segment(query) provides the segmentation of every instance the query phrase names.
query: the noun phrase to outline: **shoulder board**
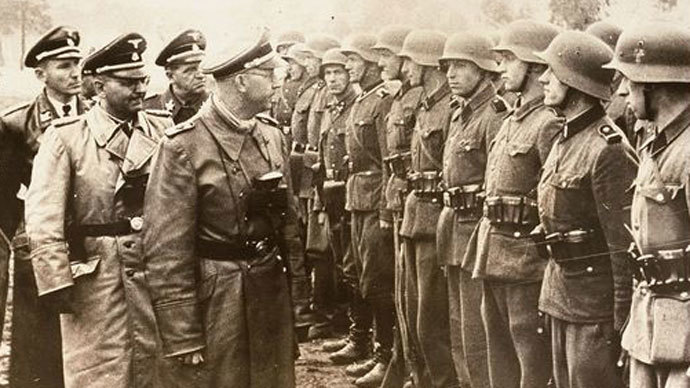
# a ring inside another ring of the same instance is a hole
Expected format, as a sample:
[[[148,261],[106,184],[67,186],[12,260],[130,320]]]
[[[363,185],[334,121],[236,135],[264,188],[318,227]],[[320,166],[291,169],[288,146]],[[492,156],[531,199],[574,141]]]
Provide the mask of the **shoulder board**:
[[[613,144],[618,143],[622,140],[622,135],[609,125],[603,125],[598,128],[598,133],[606,140],[608,144]]]
[[[495,112],[498,113],[502,113],[507,111],[508,107],[506,101],[501,97],[497,95],[491,100],[491,105]]]
[[[81,116],[67,116],[69,117],[57,118],[51,121],[51,125],[57,128],[60,127],[67,126],[67,125],[75,123],[81,120]]]
[[[160,97],[161,95],[161,93],[155,93],[145,97],[144,100],[145,101],[149,101]]]
[[[169,111],[160,109],[145,109],[145,112],[154,116],[163,117],[172,117],[171,113]]]
[[[2,116],[6,116],[16,112],[20,110],[28,108],[31,104],[33,102],[29,101],[28,102],[24,102],[10,107],[3,111],[1,115]]]
[[[376,94],[377,94],[379,98],[384,98],[390,95],[390,93],[385,87],[378,90],[377,90]]]
[[[173,137],[178,134],[181,133],[185,132],[194,128],[195,127],[195,123],[193,120],[189,120],[176,125],[165,130],[165,135],[168,137]]]
[[[279,127],[279,122],[273,118],[265,114],[260,113],[255,116],[256,119],[261,122],[268,125],[276,127]]]

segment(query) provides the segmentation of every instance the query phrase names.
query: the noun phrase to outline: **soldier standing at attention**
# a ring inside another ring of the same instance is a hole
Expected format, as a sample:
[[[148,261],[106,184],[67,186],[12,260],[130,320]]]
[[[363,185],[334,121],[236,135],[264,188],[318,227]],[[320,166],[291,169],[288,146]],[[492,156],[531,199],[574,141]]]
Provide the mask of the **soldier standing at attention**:
[[[614,388],[624,386],[616,365],[619,355],[620,332],[629,314],[632,285],[632,267],[626,250],[630,243],[630,237],[623,225],[628,222],[632,196],[629,190],[637,169],[633,150],[622,131],[605,112],[602,103],[611,97],[611,80],[615,71],[600,67],[612,59],[613,51],[597,37],[582,32],[568,31],[558,35],[544,52],[537,53],[550,67],[539,79],[544,88],[546,105],[555,109],[565,118],[566,122],[545,162],[538,190],[540,226],[533,235],[542,234],[535,240],[549,255],[542,285],[539,307],[546,315],[551,335],[554,380],[557,387],[586,388]]]
[[[400,234],[403,240],[403,252],[407,277],[407,327],[409,332],[415,335],[414,347],[420,351],[415,360],[415,370],[424,371],[427,376],[420,376],[418,386],[443,388],[459,386],[452,359],[449,327],[447,287],[437,254],[436,245],[436,227],[442,207],[441,175],[443,150],[449,128],[451,92],[445,74],[440,70],[438,62],[442,55],[446,36],[437,32],[426,30],[414,30],[406,38],[399,56],[404,58],[403,71],[411,86],[421,85],[423,92],[411,141],[411,165],[408,180],[409,193],[406,199]]]
[[[627,100],[639,120],[649,120],[654,130],[638,151],[640,157],[639,168],[635,179],[631,213],[631,231],[635,246],[631,251],[637,264],[637,281],[633,293],[630,317],[622,337],[622,346],[630,355],[630,388],[690,388],[690,301],[688,243],[690,223],[688,187],[690,183],[690,48],[690,35],[684,27],[661,23],[649,23],[623,32],[617,44],[613,60],[604,67],[615,69],[623,74]]]
[[[493,41],[483,35],[472,33],[459,33],[451,36],[446,43],[440,62],[445,69],[449,85],[454,96],[462,101],[453,112],[443,156],[444,207],[439,218],[436,239],[440,265],[446,265],[449,305],[451,345],[456,372],[471,387],[489,387],[486,341],[480,310],[482,290],[481,280],[471,279],[475,256],[465,256],[470,238],[482,214],[482,199],[487,155],[490,144],[501,126],[504,114],[495,110],[491,102],[495,97],[495,90],[492,82],[498,70],[498,64],[491,49],[494,45]]]
[[[558,33],[557,28],[551,25],[527,20],[518,20],[508,25],[502,33],[499,44],[493,49],[502,55],[500,67],[506,90],[518,94],[516,106],[504,121],[489,150],[485,180],[485,199],[483,216],[474,232],[467,255],[477,255],[473,276],[483,280],[482,316],[486,332],[489,373],[492,388],[544,388],[551,375],[550,339],[544,334],[543,321],[538,315],[538,302],[545,264],[528,235],[539,223],[536,198],[539,175],[556,135],[562,128],[562,124],[551,109],[544,106],[542,88],[538,81],[539,76],[547,69],[542,60],[534,55],[534,51],[543,51]]]
[[[172,116],[174,123],[180,123],[193,116],[207,99],[208,95],[205,75],[200,71],[200,64],[204,57],[206,42],[204,35],[200,31],[191,29],[182,32],[164,47],[156,59],[155,64],[164,68],[166,76],[170,81],[169,87],[162,93],[151,95],[145,99],[145,109],[152,109],[167,110]]]
[[[36,76],[45,87],[35,100],[6,110],[0,117],[0,190],[0,229],[12,242],[15,262],[14,271],[13,306],[9,381],[12,386],[23,387],[63,387],[62,359],[61,355],[59,317],[48,305],[39,302],[29,252],[29,241],[24,229],[24,201],[32,172],[33,160],[45,131],[55,118],[82,115],[89,107],[79,95],[81,90],[80,63],[82,56],[79,47],[80,35],[73,27],[59,26],[45,33],[28,52],[24,62],[27,68],[33,68]],[[8,284],[2,284],[5,293]],[[2,302],[3,317],[5,298]]]
[[[146,202],[146,220],[152,220],[145,233],[147,276],[165,356],[178,359],[183,365],[197,365],[205,381],[202,387],[235,387],[239,388],[294,387],[294,334],[286,260],[303,252],[284,243],[297,233],[295,205],[289,187],[288,147],[274,121],[257,115],[269,108],[275,80],[274,69],[287,64],[274,52],[265,33],[259,39],[250,43],[241,41],[229,52],[210,61],[203,71],[214,76],[217,87],[213,95],[194,118],[166,131],[153,166]]]
[[[26,202],[26,230],[31,243],[31,256],[39,298],[61,313],[64,379],[67,387],[124,387],[140,386],[167,387],[171,385],[157,381],[160,349],[158,345],[156,325],[144,270],[142,239],[144,195],[152,157],[164,129],[174,124],[166,111],[142,111],[143,101],[149,77],[143,68],[142,54],[147,42],[137,32],[123,35],[89,56],[83,66],[96,74],[95,85],[100,102],[84,115],[56,120],[43,137],[35,162]]]
[[[285,135],[291,136],[290,128],[292,116],[297,99],[302,95],[306,89],[313,85],[318,79],[309,76],[304,65],[304,44],[298,43],[291,46],[282,57],[288,64],[287,75],[274,97],[272,101],[271,113],[273,118],[278,121]]]
[[[341,52],[347,56],[347,69],[351,82],[357,83],[361,91],[354,103],[346,124],[345,144],[349,158],[349,175],[346,185],[346,208],[351,214],[351,229],[353,270],[345,273],[347,280],[357,291],[352,299],[353,310],[373,318],[375,343],[374,358],[377,363],[368,373],[354,382],[359,387],[378,387],[382,380],[392,351],[395,314],[392,297],[393,275],[393,246],[391,230],[382,228],[380,220],[391,222],[382,197],[383,175],[382,152],[385,152],[385,118],[390,108],[391,96],[380,92],[384,86],[378,62],[378,55],[372,48],[376,42],[376,36],[368,34],[356,34],[349,37]],[[354,341],[330,357],[334,362],[347,363],[363,358],[368,350],[368,343]],[[369,319],[366,326],[371,326],[373,320]]]

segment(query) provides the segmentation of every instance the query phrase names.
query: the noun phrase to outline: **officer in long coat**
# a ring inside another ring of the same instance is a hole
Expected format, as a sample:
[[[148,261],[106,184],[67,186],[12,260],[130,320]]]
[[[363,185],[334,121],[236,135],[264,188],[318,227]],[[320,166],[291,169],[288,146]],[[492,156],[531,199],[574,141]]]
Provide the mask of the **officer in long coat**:
[[[10,369],[9,381],[13,386],[32,387],[62,387],[62,365],[60,341],[59,317],[37,299],[36,285],[29,258],[29,241],[25,233],[23,220],[24,202],[32,171],[33,160],[45,131],[54,119],[83,114],[89,107],[79,95],[81,83],[79,62],[82,56],[79,49],[80,35],[73,27],[59,26],[45,33],[29,51],[25,59],[25,66],[33,69],[44,87],[35,100],[7,109],[0,118],[0,180],[2,184],[0,188],[0,228],[7,238],[11,240],[15,258],[13,296],[13,313],[11,334]],[[0,294],[6,296],[7,283],[3,283]],[[4,313],[5,297],[2,297],[2,317]]]
[[[94,387],[171,386],[157,382],[158,365],[156,329],[152,306],[148,294],[142,255],[143,201],[152,157],[164,129],[173,125],[168,112],[142,110],[148,75],[143,69],[142,55],[147,43],[138,33],[130,33],[119,37],[87,58],[83,65],[97,75],[95,83],[100,99],[100,103],[84,115],[56,120],[43,137],[35,162],[26,202],[26,228],[31,244],[31,257],[39,298],[61,313],[64,376],[66,387]]]
[[[488,149],[502,122],[505,113],[496,111],[491,103],[496,96],[492,81],[499,67],[492,52],[493,42],[482,35],[467,32],[452,35],[447,41],[440,61],[446,70],[446,74],[453,95],[462,101],[453,111],[447,140],[444,147],[443,160],[444,207],[439,217],[436,240],[440,264],[445,265],[448,288],[451,343],[456,372],[473,387],[489,387],[485,333],[480,312],[482,289],[481,281],[472,278],[471,273],[474,266],[474,260],[463,261],[471,235],[481,215],[483,187]]]
[[[192,117],[199,109],[208,97],[206,77],[200,70],[200,64],[204,57],[206,46],[206,40],[201,31],[189,29],[182,32],[169,42],[161,51],[156,59],[155,64],[165,69],[165,73],[170,82],[168,87],[165,91],[147,96],[144,105],[146,109],[167,110],[172,116],[174,123],[180,123]]]
[[[167,130],[153,167],[146,199],[145,219],[150,220],[145,236],[147,277],[165,355],[186,365],[197,366],[202,377],[199,387],[293,387],[295,350],[292,313],[286,261],[298,252],[284,244],[288,236],[297,234],[295,204],[289,192],[287,146],[274,120],[255,116],[268,108],[272,97],[275,68],[285,64],[272,49],[265,33],[258,40],[237,47],[230,57],[220,55],[206,64],[203,71],[213,76],[217,85],[216,91],[194,119]]]
[[[400,234],[403,240],[403,250],[407,279],[407,325],[410,332],[415,333],[416,347],[419,351],[415,368],[425,371],[428,376],[417,385],[428,387],[455,387],[459,385],[453,364],[449,328],[447,287],[437,254],[436,245],[436,227],[442,207],[442,192],[440,188],[443,150],[447,137],[450,118],[450,101],[451,93],[445,74],[438,68],[438,62],[443,52],[446,36],[440,33],[428,30],[413,30],[405,39],[400,56],[404,58],[403,70],[412,86],[422,85],[423,95],[416,117],[416,122],[411,140],[411,167],[407,178],[410,191],[406,198],[404,213]]]
[[[544,333],[543,323],[538,316],[538,301],[545,264],[529,237],[529,233],[538,223],[536,193],[540,171],[562,123],[543,102],[543,90],[537,79],[547,67],[532,52],[544,50],[558,32],[557,28],[548,24],[518,19],[503,30],[499,44],[493,48],[502,56],[500,68],[506,89],[520,94],[515,107],[507,117],[489,149],[485,179],[485,198],[483,215],[472,237],[467,255],[477,254],[473,276],[483,279],[482,317],[486,331],[489,373],[492,387],[544,387],[551,376],[549,339]]]
[[[553,377],[557,387],[585,388],[623,387],[623,383],[616,365],[619,355],[619,334],[629,314],[632,285],[632,265],[626,252],[631,240],[624,226],[628,221],[632,196],[629,190],[637,168],[633,150],[622,131],[605,112],[602,103],[611,97],[611,81],[614,71],[600,67],[611,60],[613,53],[608,46],[595,37],[582,32],[567,31],[558,35],[544,52],[536,53],[549,64],[549,69],[540,77],[545,93],[545,104],[556,109],[566,122],[545,162],[538,190],[540,224],[537,241],[549,255],[538,308],[546,314],[550,329],[553,363]]]
[[[630,224],[630,232],[635,243],[631,250],[637,269],[629,320],[623,332],[622,347],[630,354],[630,388],[655,388],[690,387],[690,330],[687,325],[690,318],[690,301],[688,243],[690,224],[688,185],[690,181],[690,167],[688,153],[690,146],[690,47],[681,43],[690,40],[690,35],[685,28],[665,23],[648,23],[624,31],[618,42],[613,59],[606,67],[620,71],[625,77],[626,98],[638,119],[652,123],[652,135],[646,139],[639,150],[639,167],[634,182]]]

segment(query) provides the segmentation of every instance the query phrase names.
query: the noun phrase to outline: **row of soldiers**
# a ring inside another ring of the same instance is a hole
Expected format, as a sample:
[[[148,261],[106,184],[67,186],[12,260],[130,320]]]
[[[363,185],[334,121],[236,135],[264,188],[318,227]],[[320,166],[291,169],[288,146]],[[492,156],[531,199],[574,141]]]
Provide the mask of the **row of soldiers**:
[[[562,30],[550,24],[521,19],[504,27],[499,33],[467,31],[447,36],[439,32],[396,26],[383,27],[378,34],[353,34],[342,43],[324,34],[305,38],[295,31],[282,36],[277,43],[290,67],[287,77],[274,99],[272,112],[292,144],[291,163],[292,181],[299,203],[307,261],[293,265],[313,277],[313,290],[293,276],[293,296],[297,325],[309,326],[308,338],[332,337],[338,292],[336,277],[344,280],[350,326],[347,338],[323,344],[334,364],[349,364],[345,371],[358,387],[690,387],[688,314],[690,271],[687,255],[689,218],[685,186],[688,175],[686,145],[690,89],[689,32],[661,22],[623,30],[607,22],[596,22],[584,32]]]

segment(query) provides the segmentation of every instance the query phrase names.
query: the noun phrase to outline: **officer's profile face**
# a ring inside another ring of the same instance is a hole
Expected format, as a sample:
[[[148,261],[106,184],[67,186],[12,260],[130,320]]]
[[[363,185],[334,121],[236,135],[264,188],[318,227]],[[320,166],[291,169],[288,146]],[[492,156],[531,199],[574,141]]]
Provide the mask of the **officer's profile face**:
[[[349,84],[349,74],[342,65],[326,65],[323,70],[324,78],[327,87],[330,94],[338,96],[345,92]]]
[[[318,58],[312,55],[307,55],[304,59],[304,66],[310,78],[311,77],[319,77],[319,71],[321,63],[321,59]]]
[[[81,91],[81,69],[79,59],[48,59],[39,63],[35,70],[35,73],[38,79],[54,92],[67,97],[79,94]]]
[[[413,88],[415,86],[421,86],[422,82],[424,70],[423,66],[418,64],[408,57],[403,59],[402,72],[405,78]]]
[[[367,64],[365,60],[358,54],[354,53],[349,53],[347,56],[346,67],[345,67],[349,74],[351,82],[357,83],[362,81],[363,78],[366,71]]]
[[[287,61],[289,66],[288,68],[288,72],[292,80],[300,80],[306,70],[303,66],[293,59],[288,58]]]
[[[484,71],[471,61],[463,60],[448,60],[447,65],[446,78],[453,94],[462,97],[469,97],[473,94],[477,87],[484,77]]]
[[[390,80],[399,79],[401,75],[402,58],[401,58],[394,54],[391,50],[387,49],[382,49],[378,51],[380,55],[379,58],[378,65],[382,70],[381,76],[385,80]]]
[[[173,85],[175,91],[183,96],[196,95],[200,95],[206,91],[206,84],[205,80],[206,76],[201,71],[200,66],[200,62],[194,62],[192,63],[183,63],[169,66],[166,70],[166,75]]]
[[[544,104],[551,107],[558,107],[563,106],[566,102],[567,92],[569,87],[561,82],[549,67],[539,78],[539,82],[542,84],[544,92]]]
[[[648,97],[645,92],[648,88],[647,84],[633,82],[626,78],[624,78],[621,87],[621,94],[625,96],[626,103],[628,104],[634,113],[635,117],[642,120],[654,119],[650,115],[647,108],[650,105],[644,100]]]
[[[236,88],[242,93],[246,101],[257,108],[257,113],[261,112],[270,108],[271,99],[274,92],[274,86],[277,82],[275,69],[253,68],[239,74],[235,77]]]
[[[93,97],[97,94],[94,84],[94,75],[83,75],[82,80],[81,95],[85,98],[89,99]]]
[[[123,119],[130,119],[139,111],[143,108],[143,101],[150,78],[148,77],[130,78],[118,77],[111,75],[103,75],[96,78],[94,84],[101,100],[105,102],[107,111],[117,117]]]
[[[520,60],[511,51],[501,51],[501,58],[498,71],[501,73],[501,79],[503,79],[505,83],[505,89],[508,91],[518,92],[522,89],[524,81],[527,76],[529,69],[529,64]]]

